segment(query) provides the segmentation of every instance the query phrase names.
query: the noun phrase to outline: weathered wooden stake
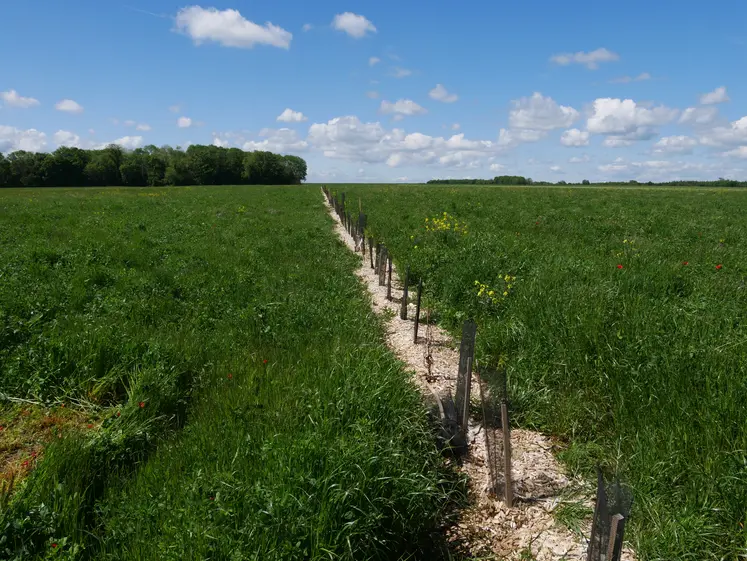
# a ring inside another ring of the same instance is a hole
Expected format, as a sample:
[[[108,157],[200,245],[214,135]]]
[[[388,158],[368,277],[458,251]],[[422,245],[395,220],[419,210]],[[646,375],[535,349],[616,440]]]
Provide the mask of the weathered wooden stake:
[[[610,524],[610,537],[607,550],[607,561],[614,561],[614,556],[615,542],[616,542],[619,529],[621,523],[624,519],[623,515],[618,513],[612,516]]]
[[[419,279],[417,295],[416,304],[416,308],[414,330],[414,337],[413,342],[417,343],[420,315],[421,302],[422,290],[422,279],[423,278]]]
[[[373,258],[373,238],[369,237],[369,251],[370,263],[372,269],[374,267]]]
[[[509,420],[508,405],[506,399],[501,402],[501,419],[503,435],[504,461],[505,496],[505,502],[507,507],[512,507],[513,500],[512,479],[511,456],[510,424]]]
[[[408,264],[406,270],[404,280],[404,284],[402,301],[401,305],[400,318],[403,320],[407,320],[408,289],[410,268]]]
[[[465,394],[463,410],[461,412],[461,425],[466,435],[468,429],[471,387],[472,369],[472,357],[467,357],[467,367],[465,379]]]
[[[365,259],[366,249],[366,242],[365,235],[361,235],[361,249],[364,260]]]
[[[392,261],[391,257],[389,257],[388,261],[388,265],[387,288],[387,298],[390,302],[392,299],[391,287],[392,275]]]

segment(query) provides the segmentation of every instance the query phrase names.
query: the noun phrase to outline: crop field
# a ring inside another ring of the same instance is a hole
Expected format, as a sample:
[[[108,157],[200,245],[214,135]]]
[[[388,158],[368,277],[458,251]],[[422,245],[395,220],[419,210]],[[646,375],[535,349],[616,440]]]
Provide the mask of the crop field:
[[[747,192],[740,190],[676,189],[529,188],[388,186],[335,186],[357,210],[360,199],[371,234],[389,248],[400,271],[410,264],[415,279],[423,277],[427,302],[443,325],[457,333],[461,322],[472,315],[479,325],[476,359],[501,361],[507,369],[512,406],[518,423],[554,434],[562,445],[561,457],[573,472],[591,477],[597,464],[621,477],[633,487],[635,501],[628,535],[641,559],[733,560],[747,556],[747,226]]]
[[[2,464],[0,559],[397,559],[416,552],[435,559],[440,545],[434,535],[451,501],[460,499],[459,483],[440,459],[417,391],[383,342],[382,328],[353,272],[356,260],[336,239],[317,187],[239,187],[144,189],[9,189],[0,191],[0,449]]]

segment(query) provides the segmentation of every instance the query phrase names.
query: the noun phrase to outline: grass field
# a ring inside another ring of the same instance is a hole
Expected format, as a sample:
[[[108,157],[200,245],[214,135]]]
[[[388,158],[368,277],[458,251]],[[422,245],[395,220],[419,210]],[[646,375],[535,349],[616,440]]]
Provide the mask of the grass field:
[[[6,485],[16,473],[14,494],[2,496],[1,558],[133,559],[393,559],[413,553],[434,557],[440,544],[432,535],[459,486],[437,454],[418,394],[383,343],[382,329],[353,273],[356,262],[335,237],[317,188],[212,187],[208,188],[1,190],[0,197],[0,391],[7,400],[0,410],[0,449],[6,450]]]
[[[475,316],[479,324],[477,358],[501,360],[506,364],[516,418],[521,425],[550,432],[569,444],[561,456],[574,471],[590,475],[597,463],[623,475],[634,489],[635,501],[630,535],[641,559],[733,560],[747,556],[747,222],[747,193],[743,190],[673,190],[380,186],[336,187],[356,209],[360,198],[372,234],[391,249],[398,267],[410,264],[415,278],[423,276],[429,305],[436,309],[442,323],[456,332],[463,318]]]

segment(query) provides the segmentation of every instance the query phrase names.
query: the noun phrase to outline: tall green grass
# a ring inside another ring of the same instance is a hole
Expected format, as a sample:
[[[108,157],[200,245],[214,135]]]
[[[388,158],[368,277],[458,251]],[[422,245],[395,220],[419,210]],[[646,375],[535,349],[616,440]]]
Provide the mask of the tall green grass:
[[[383,343],[382,328],[354,274],[355,260],[335,237],[316,188],[218,187],[177,189],[11,190],[0,192],[0,310],[0,390],[18,397],[101,408],[107,416],[100,432],[70,435],[48,447],[41,462],[2,514],[0,556],[17,559],[59,556],[70,559],[381,559],[441,555],[438,531],[450,499],[458,497],[458,484],[438,455],[416,390]]]
[[[479,322],[477,358],[505,360],[518,423],[554,434],[569,443],[562,456],[574,471],[590,474],[597,463],[624,476],[634,487],[635,501],[630,534],[642,559],[736,559],[747,556],[747,227],[747,192],[740,190],[666,190],[461,187],[354,187],[337,187],[368,214],[371,233],[389,247],[400,267],[410,264],[415,278],[423,276],[428,296],[444,324],[456,331],[462,319],[474,315]],[[446,213],[468,229],[466,236],[449,230],[426,232],[425,220]],[[493,289],[496,301],[478,295],[477,280]],[[504,275],[517,277],[508,291]]]

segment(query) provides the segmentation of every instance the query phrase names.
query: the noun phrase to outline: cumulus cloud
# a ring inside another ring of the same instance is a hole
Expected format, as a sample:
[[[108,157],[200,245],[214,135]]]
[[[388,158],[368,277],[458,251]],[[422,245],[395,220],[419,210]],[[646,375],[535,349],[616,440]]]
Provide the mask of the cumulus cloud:
[[[43,151],[47,145],[46,134],[35,129],[30,129],[24,130],[8,126],[0,125],[0,153],[5,153],[20,150],[35,152]]]
[[[718,126],[705,131],[699,138],[700,143],[709,146],[730,146],[747,144],[747,116],[736,121],[732,122],[727,126]]]
[[[474,141],[466,139],[463,134],[455,135],[447,139],[442,137],[434,137],[420,133],[407,134],[401,129],[386,130],[379,122],[362,122],[355,116],[336,117],[326,123],[316,123],[310,126],[307,140],[311,146],[321,151],[324,156],[359,163],[385,163],[392,168],[407,165],[450,167],[471,169],[483,166],[501,149],[495,141]]]
[[[490,165],[489,169],[493,172],[497,172],[501,171],[505,169],[505,166],[501,164],[495,163],[494,163]]]
[[[572,64],[581,64],[585,66],[589,69],[594,70],[598,68],[600,63],[616,61],[620,59],[619,55],[604,48],[599,48],[590,52],[581,51],[574,53],[562,53],[554,55],[550,58],[551,62],[562,66],[566,66]]]
[[[212,137],[213,135],[212,145],[217,147],[226,148],[230,145],[230,141],[226,138],[222,138],[222,136],[217,133],[213,133]]]
[[[551,172],[558,173],[563,173],[563,171],[561,167],[557,165],[553,165],[549,168]]]
[[[308,23],[307,23],[302,26],[302,31],[306,32],[310,31],[313,27],[313,25]]]
[[[113,141],[109,144],[115,144],[120,146],[125,149],[129,150],[133,150],[142,146],[143,142],[143,136],[124,136]]]
[[[81,141],[80,137],[72,132],[63,130],[59,130],[53,134],[53,139],[54,143],[58,146],[73,147],[81,147]]]
[[[545,137],[550,130],[568,127],[579,117],[579,113],[574,108],[557,104],[552,98],[543,96],[540,92],[536,92],[531,96],[512,101],[513,107],[509,113],[509,129],[500,129],[498,143],[503,146],[514,146],[523,142],[533,142]]]
[[[369,66],[373,66],[381,62],[381,59],[379,57],[373,56],[369,58],[369,63],[368,61]]]
[[[573,164],[586,163],[590,161],[590,157],[586,154],[583,154],[585,155],[571,157],[568,161],[568,162]]]
[[[56,103],[55,107],[57,110],[74,114],[79,114],[83,112],[84,108],[79,104],[75,101],[70,99],[64,99]]]
[[[19,108],[28,108],[37,106],[41,103],[37,99],[30,97],[21,96],[16,90],[12,89],[8,91],[0,92],[0,98],[5,106]]]
[[[179,10],[176,15],[175,22],[176,30],[190,37],[196,46],[208,42],[213,42],[225,47],[246,48],[252,48],[258,44],[288,49],[292,38],[291,33],[269,22],[264,25],[259,25],[244,18],[238,10],[231,9],[219,10],[213,7],[209,8],[203,8],[199,6],[190,6]]]
[[[140,123],[136,125],[136,130],[146,132],[151,130],[151,126],[145,123]]]
[[[716,118],[718,114],[718,109],[715,107],[689,107],[684,110],[680,116],[679,123],[684,124],[688,124],[696,126],[701,126],[711,124]]]
[[[294,111],[290,108],[286,108],[276,119],[276,121],[281,122],[287,122],[289,123],[294,122],[302,122],[308,120],[306,116],[301,112]]]
[[[446,103],[452,103],[458,100],[458,96],[453,93],[449,93],[446,89],[442,84],[437,84],[431,91],[430,89],[429,95],[432,99]]]
[[[587,119],[586,128],[591,134],[599,134],[607,136],[603,144],[608,147],[627,146],[637,141],[650,139],[658,134],[656,127],[670,122],[677,118],[679,111],[663,106],[644,107],[631,99],[622,100],[615,98],[599,98],[594,101],[591,114]]]
[[[590,133],[587,131],[582,131],[576,128],[563,131],[560,141],[564,146],[575,147],[587,146],[589,143],[589,139]]]
[[[393,103],[382,99],[380,107],[380,113],[385,114],[399,114],[404,116],[408,116],[427,113],[427,110],[412,100],[406,99],[401,99]]]
[[[187,128],[191,127],[193,123],[191,118],[183,116],[177,120],[177,126],[180,128]]]
[[[345,32],[350,36],[357,39],[365,37],[367,33],[375,33],[377,30],[373,23],[364,16],[350,12],[347,12],[335,15],[331,25],[336,30]]]
[[[243,144],[243,150],[248,151],[267,151],[284,154],[302,152],[308,150],[308,141],[299,138],[297,131],[288,128],[274,129],[265,128],[260,131],[258,136],[265,140],[257,141],[248,141]]]
[[[700,103],[703,105],[711,105],[723,103],[729,101],[729,98],[726,91],[726,87],[722,86],[717,88],[711,92],[704,94],[700,96]]]
[[[450,128],[455,131],[460,129],[461,127],[460,123],[453,123]]]
[[[687,154],[692,153],[693,149],[698,145],[698,141],[696,139],[682,135],[672,136],[664,137],[654,144],[653,149],[653,153],[680,153]]]

